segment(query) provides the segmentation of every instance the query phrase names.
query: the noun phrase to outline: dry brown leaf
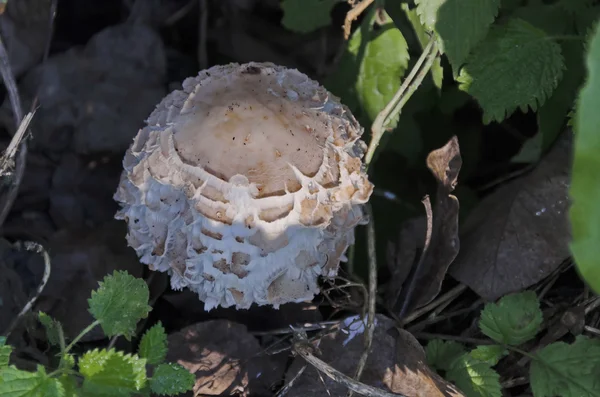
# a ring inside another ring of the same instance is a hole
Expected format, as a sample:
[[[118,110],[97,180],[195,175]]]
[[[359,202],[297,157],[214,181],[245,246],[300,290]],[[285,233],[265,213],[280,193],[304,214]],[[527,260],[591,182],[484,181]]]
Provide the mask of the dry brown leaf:
[[[562,135],[551,150],[531,173],[498,189],[482,200],[478,207],[471,213],[465,224],[461,252],[450,269],[450,275],[468,286],[485,299],[494,300],[506,294],[522,290],[540,281],[553,272],[569,254],[570,229],[568,219],[568,192],[570,180],[569,174],[571,162],[572,134],[568,132]]]
[[[402,394],[408,397],[424,396],[431,397],[463,396],[458,390],[427,367],[424,349],[411,334],[404,330],[396,331],[393,321],[382,315],[377,314],[372,348],[361,381],[366,384],[389,392]],[[357,316],[347,318],[342,329],[320,339],[318,346],[318,357],[339,371],[349,376],[353,376],[355,368],[363,350],[362,331],[364,327]],[[325,376],[319,375],[313,367],[309,366],[297,380],[286,396],[291,397],[324,397],[345,395],[348,389]],[[290,380],[306,362],[301,358],[296,358],[286,374],[286,381]]]
[[[280,380],[284,370],[265,355],[257,340],[247,330],[245,326],[225,320],[214,320],[195,324],[169,336],[167,361],[176,362],[183,366],[196,376],[196,382],[193,391],[193,396],[237,395],[241,396],[256,395],[270,395],[269,390],[272,385]]]

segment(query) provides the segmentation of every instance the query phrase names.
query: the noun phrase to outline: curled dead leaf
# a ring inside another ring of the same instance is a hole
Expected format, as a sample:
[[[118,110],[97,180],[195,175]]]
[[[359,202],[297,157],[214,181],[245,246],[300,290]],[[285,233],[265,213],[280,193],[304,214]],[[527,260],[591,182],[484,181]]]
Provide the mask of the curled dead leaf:
[[[459,203],[457,198],[451,194],[456,185],[462,162],[458,140],[456,136],[451,139],[442,148],[432,151],[427,158],[427,166],[437,181],[437,190],[432,211],[426,206],[427,218],[419,218],[410,220],[403,226],[398,247],[392,267],[392,281],[389,286],[387,300],[389,306],[403,315],[418,307],[425,305],[431,301],[439,292],[449,266],[458,254],[460,243],[458,233],[458,225]],[[412,268],[416,249],[424,249],[415,268]],[[431,225],[430,234],[424,232]],[[425,234],[431,237],[423,239]]]

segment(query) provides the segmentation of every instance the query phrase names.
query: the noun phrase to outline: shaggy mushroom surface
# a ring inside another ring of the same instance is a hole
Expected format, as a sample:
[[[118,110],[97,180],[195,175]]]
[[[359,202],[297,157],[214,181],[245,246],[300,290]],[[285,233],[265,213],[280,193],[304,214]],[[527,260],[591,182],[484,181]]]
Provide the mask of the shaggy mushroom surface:
[[[197,293],[208,311],[216,306],[246,308],[253,304],[278,306],[285,303],[310,300],[318,291],[318,276],[334,277],[348,246],[353,242],[355,226],[366,221],[362,206],[370,197],[373,187],[367,178],[361,159],[366,146],[360,139],[363,130],[347,108],[325,89],[299,71],[267,63],[248,63],[212,67],[184,81],[182,90],[177,90],[165,97],[146,121],[123,159],[124,170],[115,198],[122,206],[116,217],[128,223],[128,242],[136,251],[142,262],[155,271],[169,272],[173,289],[189,288]]]

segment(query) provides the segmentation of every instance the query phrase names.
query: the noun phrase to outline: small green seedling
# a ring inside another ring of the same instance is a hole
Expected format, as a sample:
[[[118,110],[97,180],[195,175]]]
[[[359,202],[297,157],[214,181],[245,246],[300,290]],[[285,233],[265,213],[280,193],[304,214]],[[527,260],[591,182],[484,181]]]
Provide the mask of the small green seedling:
[[[95,321],[87,327],[67,346],[61,324],[43,312],[39,312],[39,319],[45,328],[49,343],[60,348],[58,368],[47,369],[40,365],[32,372],[20,370],[9,363],[12,347],[6,344],[6,338],[0,337],[0,397],[59,397],[96,396],[119,397],[161,395],[174,396],[191,390],[195,381],[195,376],[178,364],[164,362],[167,351],[167,337],[164,329],[160,323],[148,329],[142,337],[136,354],[128,354],[112,349],[96,349],[88,351],[79,357],[71,353],[74,346],[83,336],[99,325],[108,337],[123,336],[129,340],[135,333],[137,323],[142,319],[147,317],[151,308],[148,304],[149,291],[145,282],[122,271],[116,271],[111,275],[106,276],[97,290],[93,291],[88,303]],[[146,368],[151,368],[152,376],[148,376]]]
[[[432,340],[426,347],[427,359],[431,367],[443,373],[446,379],[456,384],[467,397],[502,397],[502,391],[499,374],[493,367],[511,351],[527,356],[532,360],[529,370],[530,387],[534,397],[595,397],[600,396],[600,340],[578,335],[573,343],[555,342],[533,353],[529,353],[520,349],[520,345],[534,338],[539,331],[543,320],[539,300],[534,292],[529,291],[505,296],[496,303],[488,303],[482,311],[479,323],[480,330],[497,344],[482,345],[468,352],[462,344],[452,341]]]

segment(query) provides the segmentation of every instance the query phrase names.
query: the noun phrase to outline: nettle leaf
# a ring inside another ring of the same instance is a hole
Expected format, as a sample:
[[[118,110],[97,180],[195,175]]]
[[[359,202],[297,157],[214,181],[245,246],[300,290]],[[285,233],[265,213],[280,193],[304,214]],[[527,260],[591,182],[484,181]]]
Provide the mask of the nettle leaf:
[[[146,360],[130,354],[125,355],[121,351],[101,349],[103,350],[95,349],[85,353],[79,361],[79,371],[84,377],[83,389],[92,396],[99,395],[109,395],[117,397],[124,396],[128,396],[132,393],[143,389],[147,381],[146,374]]]
[[[483,119],[485,123],[502,120],[519,108],[526,112],[528,106],[535,111],[553,92],[563,75],[564,63],[560,45],[553,40],[543,31],[518,18],[511,18],[506,24],[492,27],[489,34],[472,53],[468,58],[458,78],[461,89],[469,93],[478,101],[484,112]]]
[[[138,351],[139,356],[146,359],[148,364],[156,365],[164,361],[167,353],[167,336],[164,327],[159,323],[158,323],[146,331],[141,340]]]
[[[13,366],[0,369],[0,397],[65,397],[65,391],[63,386],[58,379],[48,377],[43,366],[38,366],[37,372],[22,371]]]
[[[191,390],[195,383],[195,376],[179,364],[168,363],[157,366],[150,381],[150,386],[152,391],[160,395],[164,395],[173,396]]]
[[[464,346],[459,343],[452,341],[445,341],[438,339],[434,339],[427,344],[426,349],[426,356],[428,365],[436,369],[447,371],[451,366],[454,360],[463,355],[465,352]]]
[[[531,387],[535,397],[552,397],[556,396],[569,397],[600,397],[600,340],[579,336],[573,344],[567,344],[563,342],[555,342],[543,348],[534,355],[530,370]]]
[[[0,346],[0,368],[7,366],[8,366],[10,360],[10,356],[12,352],[12,346],[1,343]]]
[[[38,318],[44,327],[46,331],[46,335],[48,339],[48,342],[52,345],[58,345],[61,343],[62,327],[60,323],[45,313],[40,311],[38,314]]]
[[[283,13],[282,23],[284,27],[292,31],[300,33],[308,33],[331,24],[331,18],[330,14],[332,9],[336,4],[345,0],[282,0],[281,5]]]
[[[484,397],[501,397],[502,395],[499,374],[493,369],[489,363],[475,359],[468,354],[464,354],[453,362],[451,367],[446,373],[446,378],[451,381],[469,397],[473,397],[477,396]]]
[[[600,267],[598,263],[600,235],[600,205],[600,174],[593,170],[600,165],[600,112],[600,46],[600,28],[597,28],[594,36],[588,46],[587,65],[588,74],[587,81],[581,90],[575,114],[574,156],[570,192],[572,203],[569,213],[573,236],[570,247],[580,274],[593,290],[600,294]]]
[[[524,292],[507,295],[502,298],[496,303],[490,303],[486,304],[481,314],[479,325],[482,332],[487,336],[500,343],[516,346],[521,344],[533,338],[539,331],[543,318],[542,313],[537,295],[532,291]]]
[[[62,386],[64,390],[64,397],[79,397],[78,391],[78,387],[76,379],[72,376],[66,374],[62,374],[58,379]]]
[[[456,74],[471,51],[487,34],[491,25],[497,16],[500,5],[500,0],[415,0],[417,11],[425,25],[436,32],[441,40],[441,48],[446,54]]]
[[[147,285],[144,280],[136,278],[123,271],[116,271],[111,275],[106,276],[97,290],[92,291],[92,295],[88,302],[90,307],[89,311],[96,319],[100,321],[104,333],[109,337],[122,334],[129,340],[134,334],[137,322],[141,319],[146,317],[152,308],[148,305],[149,295],[149,290]]]
[[[481,345],[469,352],[470,356],[479,361],[485,362],[493,366],[497,364],[504,356],[508,354],[508,350],[502,346],[498,345]]]
[[[358,76],[355,88],[358,100],[367,114],[368,117],[372,122],[392,98],[401,85],[401,79],[407,69],[409,58],[407,42],[400,31],[385,11],[376,12],[372,10],[365,19],[362,27],[355,32],[349,44],[348,51],[360,61]],[[397,119],[394,124],[386,127],[393,128],[397,124]]]
[[[73,369],[75,366],[75,357],[71,354],[66,353],[61,356],[61,358],[59,366],[61,369]]]

